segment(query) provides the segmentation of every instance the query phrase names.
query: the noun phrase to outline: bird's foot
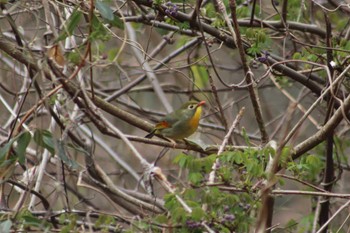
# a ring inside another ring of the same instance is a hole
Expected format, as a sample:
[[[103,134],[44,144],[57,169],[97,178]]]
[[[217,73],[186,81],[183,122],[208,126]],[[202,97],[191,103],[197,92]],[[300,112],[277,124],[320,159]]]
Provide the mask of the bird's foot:
[[[189,146],[190,144],[191,146],[191,142],[187,139],[185,138],[182,140],[186,143],[185,144]]]
[[[171,142],[173,148],[175,148],[175,147],[177,144],[175,140],[168,137],[162,137],[165,139],[170,142]]]
[[[177,144],[175,140],[169,138],[169,139],[173,146],[173,149],[175,149],[176,144]]]

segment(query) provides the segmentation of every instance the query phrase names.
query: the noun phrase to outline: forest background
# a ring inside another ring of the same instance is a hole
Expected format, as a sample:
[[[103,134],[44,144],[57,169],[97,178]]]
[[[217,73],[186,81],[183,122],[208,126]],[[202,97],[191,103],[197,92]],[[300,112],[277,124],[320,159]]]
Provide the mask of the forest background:
[[[90,0],[14,1],[0,0],[0,107],[0,163],[1,197],[0,232],[274,232],[349,232],[350,222],[349,150],[350,90],[349,82],[350,56],[350,2],[334,0],[323,1],[283,0],[261,1],[211,0],[170,1],[156,0]],[[190,138],[173,143],[163,138],[144,138],[158,119],[176,109],[190,99],[206,101],[199,129]]]

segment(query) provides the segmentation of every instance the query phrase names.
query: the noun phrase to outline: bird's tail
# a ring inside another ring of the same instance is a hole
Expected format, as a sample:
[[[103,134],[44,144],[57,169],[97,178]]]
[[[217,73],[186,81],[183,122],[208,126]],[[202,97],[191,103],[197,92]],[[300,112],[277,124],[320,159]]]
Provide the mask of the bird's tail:
[[[155,135],[156,129],[153,130],[148,134],[144,137],[146,138],[151,138]]]

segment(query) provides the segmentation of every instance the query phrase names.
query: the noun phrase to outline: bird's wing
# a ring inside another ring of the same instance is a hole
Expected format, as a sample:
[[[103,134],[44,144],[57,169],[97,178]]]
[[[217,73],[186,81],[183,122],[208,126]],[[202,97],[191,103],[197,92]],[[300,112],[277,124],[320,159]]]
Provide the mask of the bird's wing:
[[[178,117],[177,119],[175,112],[173,112],[162,118],[160,120],[156,125],[157,130],[158,129],[166,128],[170,128],[178,121]]]

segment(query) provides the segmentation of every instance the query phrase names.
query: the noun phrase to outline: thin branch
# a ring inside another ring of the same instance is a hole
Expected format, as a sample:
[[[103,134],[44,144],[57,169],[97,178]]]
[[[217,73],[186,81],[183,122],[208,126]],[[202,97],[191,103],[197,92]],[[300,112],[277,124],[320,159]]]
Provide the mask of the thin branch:
[[[213,184],[215,181],[216,172],[219,167],[220,167],[219,158],[219,157],[224,150],[225,147],[234,130],[237,126],[243,116],[245,109],[245,107],[242,107],[232,124],[229,130],[225,136],[223,141],[218,151],[216,160],[215,161],[212,166],[212,170],[209,175],[208,182],[208,184]]]
[[[235,32],[235,36],[237,40],[236,44],[238,48],[243,67],[246,77],[246,82],[248,86],[248,89],[253,107],[255,115],[256,121],[257,121],[261,136],[261,143],[264,144],[268,142],[269,138],[269,137],[266,130],[264,121],[262,115],[262,111],[261,106],[259,100],[258,93],[255,88],[255,84],[253,74],[248,65],[243,44],[241,37],[236,15],[236,1],[234,0],[230,0],[231,15]]]
[[[208,76],[211,88],[216,102],[219,109],[220,117],[220,119],[225,129],[226,132],[227,130],[227,121],[224,114],[222,106],[221,101],[216,90],[217,89],[213,79],[211,75],[209,74]],[[220,81],[221,80],[220,75],[219,75],[214,64],[211,54],[208,47],[209,47],[207,43],[203,32],[202,25],[203,24],[199,23],[200,30],[202,35],[205,46],[206,51],[211,63],[212,63],[214,72]],[[225,84],[223,81],[222,83],[225,85]]]
[[[99,145],[124,169],[134,178],[137,182],[141,180],[141,178],[138,173],[134,170],[132,166],[123,160],[119,154],[106,144],[106,143],[100,136],[96,135],[95,135],[84,125],[79,126],[79,127],[83,132],[85,134],[91,138],[92,136],[93,138],[93,140]]]
[[[337,198],[348,199],[350,198],[350,194],[333,193],[329,192],[321,192],[309,191],[291,190],[278,190],[276,189],[271,191],[271,194],[276,195],[297,195],[316,196],[330,197]]]
[[[326,124],[318,131],[315,134],[299,144],[295,147],[294,146],[294,151],[292,154],[292,160],[296,159],[300,156],[313,148],[320,143],[325,139],[329,132],[333,131],[339,124],[344,117],[344,112],[348,112],[350,108],[350,94],[343,102],[343,104],[336,110],[334,114]],[[339,75],[335,81],[332,83],[335,84],[338,79],[341,79],[344,74],[349,70],[350,70],[350,64],[344,71],[343,73]],[[328,87],[327,90],[329,89]]]
[[[199,38],[195,38],[176,50],[171,53],[166,57],[162,59],[159,63],[152,68],[152,70],[156,70],[162,67],[172,59],[188,49],[189,48],[197,44],[200,40]],[[109,102],[110,102],[137,85],[144,81],[147,76],[145,75],[147,74],[144,74],[139,77],[138,77],[133,81],[132,81],[119,90],[114,93],[113,93],[108,97],[104,99]],[[150,57],[152,57],[154,53],[151,53]]]
[[[350,205],[350,200],[348,201],[343,205],[339,208],[338,209],[328,220],[326,223],[325,222],[323,226],[322,224],[321,228],[316,232],[319,233],[323,232],[324,229],[326,229],[330,222],[339,214],[340,214],[341,211]]]
[[[167,111],[169,113],[173,111],[173,109],[166,97],[165,93],[161,87],[159,82],[156,76],[152,70],[153,70],[147,61],[144,61],[144,57],[136,46],[132,45],[131,47],[133,51],[135,56],[139,63],[146,71],[146,75],[148,78],[158,98],[163,105]],[[131,43],[137,43],[136,41],[136,37],[135,32],[132,27],[130,23],[126,23],[126,28],[131,41]]]
[[[177,191],[173,188],[171,184],[166,178],[162,172],[163,171],[159,168],[155,168],[152,172],[152,173],[157,180],[163,187],[166,191],[174,195],[178,201],[182,206],[186,212],[191,213],[192,213],[192,208],[188,205],[186,203],[176,192]],[[200,223],[203,226],[207,229],[208,232],[213,233],[216,231],[212,230],[204,221]]]
[[[325,157],[326,158],[325,165],[323,181],[325,191],[331,192],[332,190],[334,179],[334,166],[333,153],[334,141],[333,137],[335,132],[333,130],[328,133],[326,140]],[[331,49],[327,49],[326,53],[327,55],[327,66],[330,72],[329,83],[331,89],[332,97],[334,97],[329,99],[327,105],[327,110],[324,122],[326,123],[331,117],[334,111],[335,94],[333,94],[333,89],[338,91],[339,84],[333,84],[334,74],[334,70],[331,64],[334,58]],[[320,206],[320,210],[319,217],[318,221],[320,226],[324,225],[324,223],[328,221],[329,217],[330,206],[330,202],[329,198],[319,198]],[[332,45],[331,39],[332,35],[331,25],[328,17],[326,13],[324,13],[327,35],[326,39],[326,43],[327,47],[331,47]],[[327,232],[327,227],[322,231],[325,233]]]

